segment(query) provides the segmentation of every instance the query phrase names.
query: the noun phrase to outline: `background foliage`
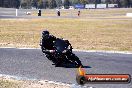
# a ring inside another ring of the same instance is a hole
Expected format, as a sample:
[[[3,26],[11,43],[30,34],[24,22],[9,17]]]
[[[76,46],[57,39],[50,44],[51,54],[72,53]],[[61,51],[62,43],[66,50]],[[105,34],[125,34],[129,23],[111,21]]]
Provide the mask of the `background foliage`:
[[[39,9],[44,8],[44,9],[49,8],[51,9],[56,8],[61,6],[65,6],[65,8],[67,8],[72,5],[79,4],[85,4],[83,5],[87,4],[92,3],[90,4],[95,3],[95,4],[104,3],[113,4],[117,4],[120,6],[118,7],[123,7],[128,8],[132,7],[132,0],[0,0],[0,7],[13,8],[20,8],[18,7],[25,8],[29,8],[27,9],[32,8],[41,8]]]

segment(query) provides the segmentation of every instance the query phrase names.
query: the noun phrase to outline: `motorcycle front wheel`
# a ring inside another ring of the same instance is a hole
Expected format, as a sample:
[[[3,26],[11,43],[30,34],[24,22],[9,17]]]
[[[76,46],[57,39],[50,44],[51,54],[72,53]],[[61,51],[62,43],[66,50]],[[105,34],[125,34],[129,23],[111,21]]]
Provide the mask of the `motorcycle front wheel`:
[[[82,63],[81,62],[78,57],[74,54],[73,53],[70,59],[75,66],[78,67],[82,66],[83,67]]]

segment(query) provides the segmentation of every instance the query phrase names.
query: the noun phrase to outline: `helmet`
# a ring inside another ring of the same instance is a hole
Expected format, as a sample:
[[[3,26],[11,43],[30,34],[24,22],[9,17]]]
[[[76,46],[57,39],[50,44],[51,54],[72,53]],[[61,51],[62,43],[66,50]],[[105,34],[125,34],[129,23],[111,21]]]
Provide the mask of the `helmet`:
[[[49,31],[46,30],[41,33],[44,35],[49,35]]]
[[[46,37],[45,38],[49,36],[49,31],[46,30],[42,32],[42,37]]]

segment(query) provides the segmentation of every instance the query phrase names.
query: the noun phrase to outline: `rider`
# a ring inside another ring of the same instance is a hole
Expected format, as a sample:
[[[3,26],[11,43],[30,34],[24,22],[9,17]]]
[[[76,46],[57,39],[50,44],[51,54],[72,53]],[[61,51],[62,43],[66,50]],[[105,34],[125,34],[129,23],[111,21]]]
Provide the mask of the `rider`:
[[[42,37],[40,43],[41,48],[43,53],[45,53],[46,57],[51,60],[52,58],[52,60],[56,60],[55,63],[56,66],[59,66],[61,63],[61,61],[57,59],[54,58],[52,54],[55,52],[53,45],[54,45],[54,41],[58,38],[54,37],[56,36],[50,35],[49,31],[46,30],[42,32]]]
[[[54,41],[58,38],[54,37],[56,36],[50,35],[49,31],[46,30],[42,32],[42,38],[40,42],[40,45],[43,53],[45,53],[46,57],[50,59],[52,58],[54,61],[55,59],[52,55],[52,53],[56,52],[55,51],[53,45],[54,45]],[[68,40],[65,40],[65,41],[70,47],[69,46],[70,50],[69,53],[67,51],[67,55],[68,53],[69,55],[71,51],[72,53],[72,47]],[[59,66],[62,62],[62,60],[61,59],[57,59],[56,63],[54,64],[57,66]]]
[[[52,35],[49,34],[49,31],[46,30],[42,32],[42,38],[40,42],[40,45],[43,53],[48,53],[49,51],[49,53],[53,51],[53,41],[57,40],[56,39],[56,37]]]

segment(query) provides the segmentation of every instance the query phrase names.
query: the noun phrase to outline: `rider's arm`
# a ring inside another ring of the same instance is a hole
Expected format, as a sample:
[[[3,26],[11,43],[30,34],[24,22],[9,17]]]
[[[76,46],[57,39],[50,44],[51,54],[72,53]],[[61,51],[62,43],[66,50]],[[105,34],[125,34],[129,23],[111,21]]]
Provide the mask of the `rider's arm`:
[[[73,49],[71,45],[68,40],[65,40],[65,41],[69,46],[71,51]]]
[[[42,37],[40,40],[40,44],[38,45],[42,46]]]
[[[50,35],[52,38],[54,42],[57,38],[55,36],[51,35]]]
[[[54,53],[56,51],[54,50],[46,50],[48,49],[42,51],[45,53]]]

